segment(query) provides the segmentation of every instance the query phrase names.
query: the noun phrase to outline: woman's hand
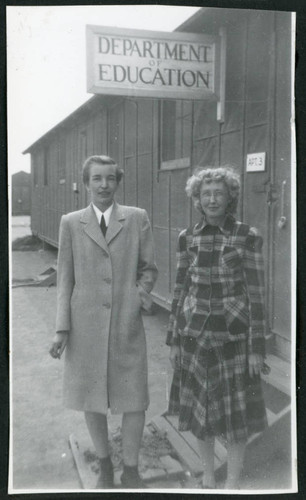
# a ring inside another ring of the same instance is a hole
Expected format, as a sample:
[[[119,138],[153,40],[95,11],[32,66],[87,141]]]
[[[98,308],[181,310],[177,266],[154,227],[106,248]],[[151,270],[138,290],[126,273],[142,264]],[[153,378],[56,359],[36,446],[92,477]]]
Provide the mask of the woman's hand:
[[[66,346],[68,338],[68,331],[62,331],[64,332],[60,332],[56,333],[53,339],[53,342],[49,351],[50,355],[54,358],[56,359],[56,358],[60,359],[63,352]]]
[[[175,345],[171,346],[171,347],[169,359],[170,359],[171,365],[174,370],[179,369],[181,364],[180,347]]]
[[[249,375],[252,377],[254,375],[260,374],[261,371],[263,366],[263,356],[259,354],[250,354],[249,357]]]

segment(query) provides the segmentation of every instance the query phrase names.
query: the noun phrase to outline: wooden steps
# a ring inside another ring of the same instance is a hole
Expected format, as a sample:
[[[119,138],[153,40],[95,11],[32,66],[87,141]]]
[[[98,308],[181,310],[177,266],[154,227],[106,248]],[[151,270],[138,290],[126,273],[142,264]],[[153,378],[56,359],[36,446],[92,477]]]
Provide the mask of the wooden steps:
[[[290,364],[273,355],[268,355],[266,361],[267,365],[271,367],[270,374],[262,376],[264,397],[265,397],[268,427],[263,433],[258,433],[251,436],[247,444],[247,450],[249,449],[271,430],[281,419],[288,417],[291,411],[291,375]],[[178,432],[178,420],[177,416],[169,416],[166,411],[160,416],[153,419],[152,424],[159,432],[166,436],[179,458],[192,475],[196,476],[202,472],[203,468],[198,449],[197,440],[191,432]],[[216,439],[215,446],[215,472],[221,472],[226,464],[227,460],[227,451],[225,446],[220,440]]]
[[[291,394],[291,370],[290,363],[274,355],[269,354],[266,359],[266,363],[270,366],[271,370],[269,374],[267,375],[262,374],[262,380],[268,383],[282,392],[290,396]]]
[[[97,475],[89,463],[85,461],[84,451],[80,446],[77,440],[73,434],[69,435],[69,443],[78,473],[80,482],[83,489],[94,489],[97,482]]]
[[[151,420],[151,424],[156,428],[156,430],[166,436],[173,448],[175,452],[186,468],[193,476],[197,476],[203,473],[203,466],[198,449],[196,437],[189,431],[179,432],[178,429],[178,416],[168,416],[166,413]],[[217,470],[224,466],[226,462],[226,458],[227,454],[226,449],[219,440],[215,440],[215,470]]]
[[[161,435],[166,437],[175,451],[181,461],[193,475],[197,475],[201,473],[203,469],[202,463],[199,456],[190,442],[190,436],[185,436],[186,433],[179,433],[177,429],[177,425],[173,425],[173,423],[165,415],[161,415],[153,418],[150,422]]]

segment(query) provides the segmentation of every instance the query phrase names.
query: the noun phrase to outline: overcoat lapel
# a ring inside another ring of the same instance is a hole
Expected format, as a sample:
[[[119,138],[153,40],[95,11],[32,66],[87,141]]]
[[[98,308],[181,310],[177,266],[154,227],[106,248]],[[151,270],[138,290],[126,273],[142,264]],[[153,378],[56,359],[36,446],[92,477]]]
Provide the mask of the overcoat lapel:
[[[117,235],[121,230],[123,226],[121,221],[125,220],[125,214],[123,208],[115,202],[112,211],[108,228],[105,237],[103,235],[100,227],[98,223],[97,218],[91,205],[86,208],[81,217],[80,221],[84,226],[84,230],[87,235],[93,240],[102,248],[108,252],[108,245]]]
[[[119,205],[115,202],[114,203],[113,209],[112,211],[108,228],[105,237],[107,244],[109,244],[117,235],[121,230],[123,226],[122,222],[125,218],[124,209]]]
[[[97,218],[91,205],[89,205],[85,210],[82,215],[80,221],[84,226],[84,230],[86,234],[102,248],[108,253],[108,248],[107,244],[97,220]]]

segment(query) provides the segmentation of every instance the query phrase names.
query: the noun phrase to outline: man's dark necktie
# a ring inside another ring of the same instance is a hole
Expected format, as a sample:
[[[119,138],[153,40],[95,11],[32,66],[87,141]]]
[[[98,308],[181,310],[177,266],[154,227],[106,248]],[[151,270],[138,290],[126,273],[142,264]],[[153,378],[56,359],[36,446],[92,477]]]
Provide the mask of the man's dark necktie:
[[[105,221],[103,213],[102,215],[100,225],[103,235],[105,236],[107,229],[107,227]]]

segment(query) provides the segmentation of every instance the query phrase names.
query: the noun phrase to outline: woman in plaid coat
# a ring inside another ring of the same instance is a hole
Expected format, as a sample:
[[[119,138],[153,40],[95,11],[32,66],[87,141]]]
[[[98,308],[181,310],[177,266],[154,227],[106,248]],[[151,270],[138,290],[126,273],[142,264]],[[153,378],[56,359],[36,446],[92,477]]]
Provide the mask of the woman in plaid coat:
[[[240,185],[239,176],[229,167],[199,169],[187,182],[186,191],[188,196],[193,198],[196,207],[204,216],[199,223],[182,231],[178,237],[177,273],[168,331],[167,344],[171,346],[170,360],[175,372],[170,394],[169,413],[179,413],[179,431],[190,431],[197,437],[204,468],[202,487],[215,488],[214,469],[214,447],[215,435],[227,441],[228,455],[228,473],[225,487],[229,489],[238,488],[246,441],[250,433],[262,431],[266,425],[266,414],[262,393],[260,376],[265,354],[264,336],[265,328],[264,299],[264,268],[261,250],[262,242],[255,229],[234,219],[233,214],[237,207]]]

